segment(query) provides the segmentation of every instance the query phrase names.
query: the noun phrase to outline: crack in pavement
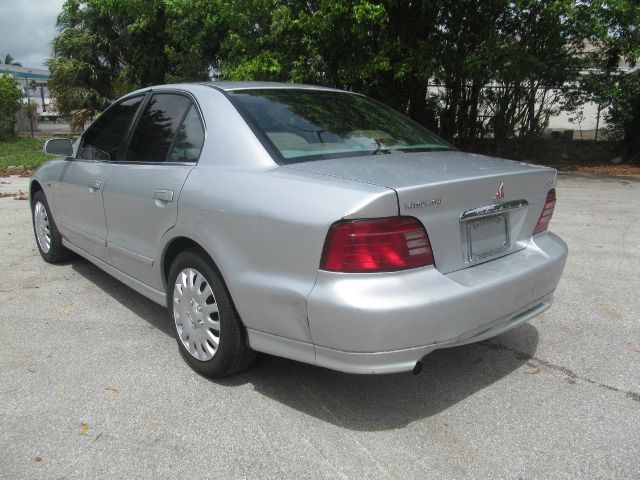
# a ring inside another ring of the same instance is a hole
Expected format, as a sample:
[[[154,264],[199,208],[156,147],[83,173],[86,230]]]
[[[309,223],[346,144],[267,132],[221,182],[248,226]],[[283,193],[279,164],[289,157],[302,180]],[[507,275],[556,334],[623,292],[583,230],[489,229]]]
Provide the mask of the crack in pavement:
[[[549,369],[561,372],[567,376],[567,382],[573,384],[578,380],[615,392],[624,394],[628,398],[635,401],[640,402],[640,393],[620,389],[616,387],[595,381],[590,378],[579,375],[567,368],[550,362],[520,351],[514,348],[504,345],[487,341],[477,343],[493,350],[504,351],[508,351],[514,354],[516,360],[532,360]]]

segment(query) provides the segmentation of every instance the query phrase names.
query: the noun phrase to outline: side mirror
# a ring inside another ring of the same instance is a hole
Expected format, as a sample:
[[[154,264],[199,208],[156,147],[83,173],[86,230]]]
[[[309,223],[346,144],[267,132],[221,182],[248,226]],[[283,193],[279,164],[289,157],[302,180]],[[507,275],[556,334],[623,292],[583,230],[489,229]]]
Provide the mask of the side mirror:
[[[50,155],[63,156],[71,156],[73,153],[73,149],[71,141],[69,139],[59,138],[55,138],[53,139],[48,139],[45,143],[43,148],[45,153]]]

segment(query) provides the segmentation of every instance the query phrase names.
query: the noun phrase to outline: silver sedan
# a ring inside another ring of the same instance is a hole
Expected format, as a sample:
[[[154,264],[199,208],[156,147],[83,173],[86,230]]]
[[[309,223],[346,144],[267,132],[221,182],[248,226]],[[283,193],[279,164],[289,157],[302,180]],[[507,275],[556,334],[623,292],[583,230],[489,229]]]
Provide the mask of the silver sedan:
[[[219,378],[247,368],[260,351],[349,373],[419,372],[422,358],[433,350],[482,340],[518,326],[548,309],[566,261],[567,246],[547,229],[554,209],[556,173],[553,169],[461,152],[398,112],[358,94],[320,87],[275,83],[221,82],[159,86],[131,92],[106,109],[73,145],[63,138],[48,141],[44,150],[62,157],[46,162],[32,177],[30,193],[37,246],[44,260],[55,264],[77,253],[143,295],[168,308],[177,343],[186,361],[201,374]]]

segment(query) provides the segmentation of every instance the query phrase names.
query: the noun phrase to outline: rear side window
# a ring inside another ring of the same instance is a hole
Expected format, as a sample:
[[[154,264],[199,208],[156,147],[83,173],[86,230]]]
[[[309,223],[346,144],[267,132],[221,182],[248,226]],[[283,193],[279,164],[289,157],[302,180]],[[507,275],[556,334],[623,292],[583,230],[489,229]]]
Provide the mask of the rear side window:
[[[171,161],[183,161],[182,158],[191,158],[196,155],[195,161],[202,146],[201,140],[197,143],[196,135],[192,133],[195,121],[202,130],[198,115],[191,101],[183,95],[171,94],[154,94],[146,106],[135,129],[130,142],[125,161],[132,162],[148,162],[153,163]],[[189,137],[195,137],[192,142]],[[170,153],[174,151],[175,155]]]
[[[182,124],[177,133],[173,149],[170,155],[170,162],[197,162],[201,152],[204,140],[204,132],[197,110],[193,104],[187,113]]]
[[[140,96],[125,100],[112,106],[101,115],[98,118],[84,134],[79,158],[93,160],[100,160],[105,161],[118,159],[118,155],[125,136],[143,98],[144,97]]]

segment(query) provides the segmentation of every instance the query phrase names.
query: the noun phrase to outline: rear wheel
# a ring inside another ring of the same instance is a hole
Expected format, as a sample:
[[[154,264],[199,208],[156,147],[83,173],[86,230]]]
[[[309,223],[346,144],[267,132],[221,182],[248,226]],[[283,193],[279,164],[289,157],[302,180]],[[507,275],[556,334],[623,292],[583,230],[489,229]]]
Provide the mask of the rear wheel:
[[[34,232],[38,249],[43,259],[49,263],[57,263],[65,261],[73,257],[73,253],[67,249],[62,244],[62,238],[58,230],[50,210],[46,197],[42,191],[39,191],[34,194],[32,201],[32,216]]]
[[[175,337],[182,355],[192,368],[202,375],[213,378],[219,378],[227,376],[247,368],[255,358],[255,354],[247,345],[245,331],[219,274],[202,255],[195,251],[190,250],[180,254],[173,263],[169,275],[167,299]]]

